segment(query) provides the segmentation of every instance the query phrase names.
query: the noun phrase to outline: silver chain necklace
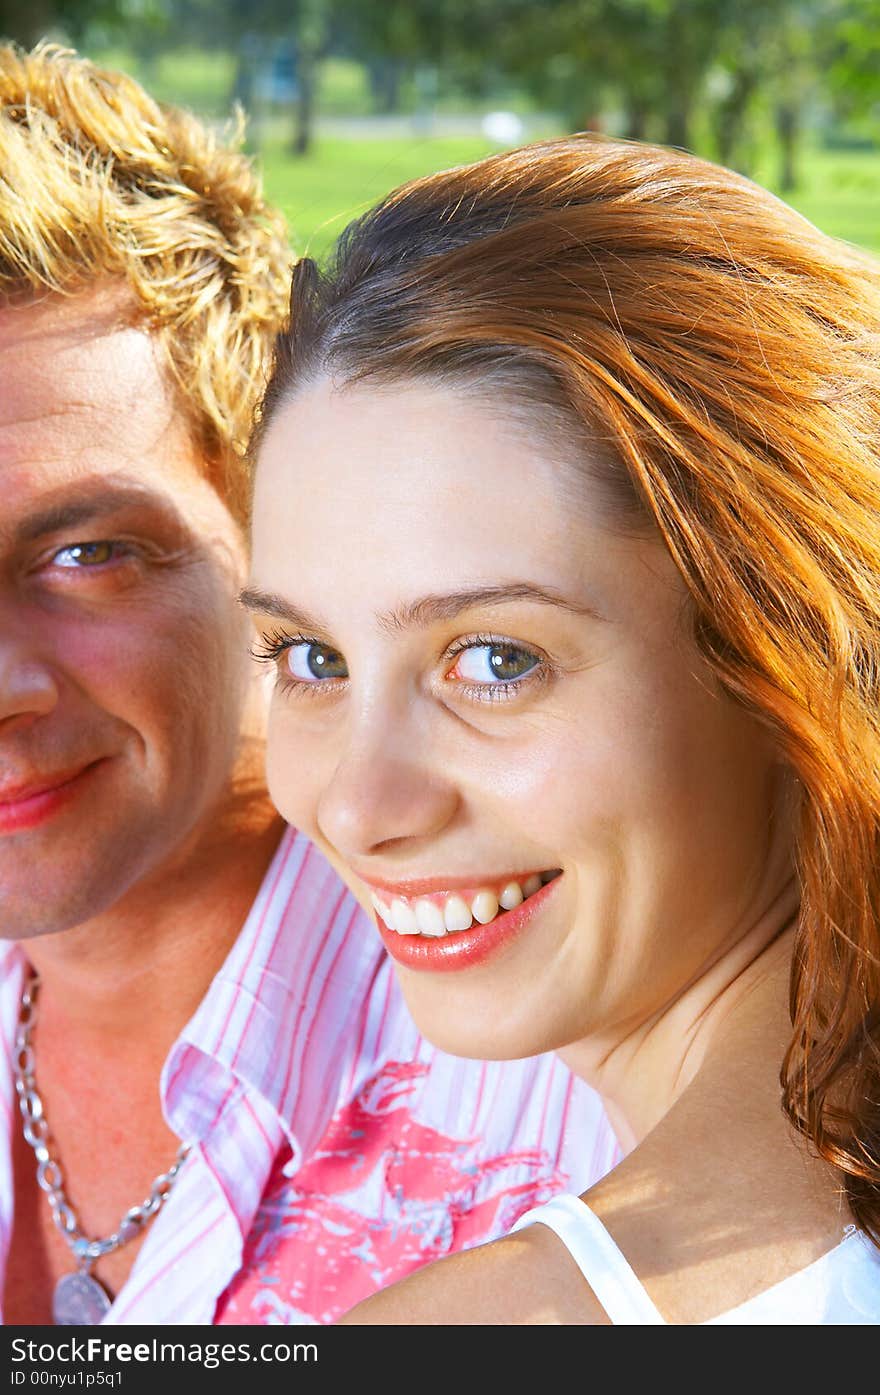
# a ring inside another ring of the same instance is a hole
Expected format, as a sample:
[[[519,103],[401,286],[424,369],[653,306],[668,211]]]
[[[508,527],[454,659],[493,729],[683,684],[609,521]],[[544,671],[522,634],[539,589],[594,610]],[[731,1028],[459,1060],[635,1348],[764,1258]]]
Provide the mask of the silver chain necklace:
[[[114,1251],[137,1235],[166,1201],[189,1150],[189,1145],[182,1145],[172,1166],[153,1181],[149,1197],[126,1213],[115,1232],[104,1239],[92,1239],[84,1234],[64,1190],[62,1170],[50,1150],[50,1134],[42,1101],[36,1086],[31,1036],[37,1017],[36,1004],[39,978],[26,981],[22,996],[20,1017],[15,1039],[14,1064],[15,1081],[23,1123],[24,1137],[33,1150],[37,1161],[37,1182],[48,1197],[54,1222],[68,1243],[79,1266],[78,1272],[60,1277],[53,1294],[53,1317],[56,1325],[93,1325],[99,1323],[110,1308],[112,1300],[105,1287],[89,1272],[97,1260]]]

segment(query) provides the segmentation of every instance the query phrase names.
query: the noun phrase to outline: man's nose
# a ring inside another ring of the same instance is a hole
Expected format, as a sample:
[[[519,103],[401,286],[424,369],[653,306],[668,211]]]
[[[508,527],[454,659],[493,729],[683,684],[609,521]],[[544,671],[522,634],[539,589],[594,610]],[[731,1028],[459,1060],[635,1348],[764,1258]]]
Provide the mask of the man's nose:
[[[50,666],[25,636],[4,634],[0,626],[0,732],[6,733],[14,727],[27,725],[51,712],[57,704],[59,695],[57,681]]]
[[[317,821],[324,838],[346,859],[356,860],[416,840],[429,840],[447,827],[458,808],[460,797],[455,784],[445,772],[431,768],[423,745],[420,749],[401,729],[392,735],[386,730],[367,739],[354,737],[340,759],[318,802]]]

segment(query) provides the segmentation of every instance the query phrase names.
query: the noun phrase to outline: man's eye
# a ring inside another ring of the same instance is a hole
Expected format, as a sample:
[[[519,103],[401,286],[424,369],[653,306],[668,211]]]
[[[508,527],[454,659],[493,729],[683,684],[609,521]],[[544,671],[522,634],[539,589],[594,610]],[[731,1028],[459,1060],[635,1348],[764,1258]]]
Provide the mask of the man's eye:
[[[313,683],[328,679],[344,679],[348,677],[347,665],[342,654],[329,646],[313,642],[287,645],[287,663],[291,676],[300,682]]]
[[[70,568],[84,568],[103,565],[115,559],[120,545],[111,541],[102,540],[93,542],[86,542],[69,545],[59,550],[52,558],[53,565]]]
[[[481,644],[468,647],[460,652],[455,665],[448,676],[460,681],[486,685],[507,682],[514,682],[526,676],[541,665],[541,660],[536,654],[522,647],[510,644]]]

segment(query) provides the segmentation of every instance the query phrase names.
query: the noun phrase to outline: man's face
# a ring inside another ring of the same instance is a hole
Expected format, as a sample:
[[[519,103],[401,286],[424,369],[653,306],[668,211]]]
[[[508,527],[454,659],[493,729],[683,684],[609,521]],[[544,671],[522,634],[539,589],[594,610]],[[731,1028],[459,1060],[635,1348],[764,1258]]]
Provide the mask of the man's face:
[[[234,766],[248,665],[245,621],[235,600],[244,572],[244,545],[229,511],[198,469],[200,464],[146,331],[124,326],[118,293],[98,290],[68,301],[53,297],[0,312],[0,936],[18,939],[65,929],[107,910],[137,881],[159,872],[164,878],[213,818]]]

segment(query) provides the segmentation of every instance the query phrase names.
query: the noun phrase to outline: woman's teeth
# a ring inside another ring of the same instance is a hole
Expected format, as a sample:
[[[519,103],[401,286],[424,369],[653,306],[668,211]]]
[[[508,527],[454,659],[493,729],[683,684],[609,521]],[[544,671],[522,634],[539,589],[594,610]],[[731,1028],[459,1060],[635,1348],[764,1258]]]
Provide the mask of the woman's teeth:
[[[512,910],[560,874],[558,869],[530,875],[521,882],[510,880],[498,892],[484,888],[467,898],[455,892],[441,899],[418,898],[411,900],[400,897],[384,900],[373,892],[371,898],[374,908],[387,928],[403,935],[419,935],[435,937],[470,929],[474,922],[485,925],[492,921],[500,912]]]

